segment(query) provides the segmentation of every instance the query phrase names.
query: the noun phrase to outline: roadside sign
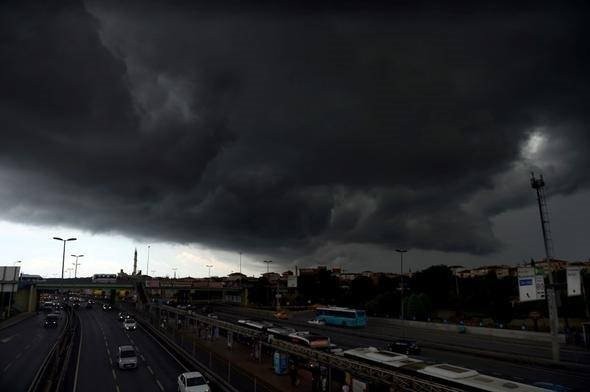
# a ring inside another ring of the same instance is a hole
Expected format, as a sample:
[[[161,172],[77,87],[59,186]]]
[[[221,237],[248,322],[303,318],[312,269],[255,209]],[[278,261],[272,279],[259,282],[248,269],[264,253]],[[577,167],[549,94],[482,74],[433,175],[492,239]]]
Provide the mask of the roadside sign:
[[[532,267],[518,267],[518,279],[519,297],[521,302],[540,300],[545,299],[545,290],[543,270]]]
[[[567,290],[568,296],[577,296],[582,294],[581,289],[581,281],[580,277],[581,267],[567,267]]]

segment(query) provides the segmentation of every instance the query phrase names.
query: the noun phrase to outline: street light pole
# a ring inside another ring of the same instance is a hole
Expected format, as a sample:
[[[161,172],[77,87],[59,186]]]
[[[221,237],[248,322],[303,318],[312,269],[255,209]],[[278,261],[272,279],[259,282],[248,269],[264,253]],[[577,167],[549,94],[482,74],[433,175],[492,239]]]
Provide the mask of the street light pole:
[[[11,309],[12,297],[13,289],[12,286],[9,295],[8,312],[8,316],[6,317],[10,318],[11,313]],[[21,263],[23,262],[19,260],[14,263],[14,265]]]
[[[147,259],[146,274],[147,276],[149,273],[149,267],[150,251],[150,245],[148,245]]]
[[[63,286],[64,272],[65,258],[65,254],[66,242],[70,241],[74,241],[77,239],[75,238],[63,239],[59,237],[53,237],[54,240],[62,241],[63,243],[62,265],[61,273],[60,292],[61,294],[63,291]]]
[[[401,288],[400,303],[401,301],[400,312],[400,320],[404,320],[404,290],[403,269],[403,254],[407,252],[407,249],[396,249],[396,250],[400,255],[400,270]]]
[[[269,272],[269,267],[271,262],[272,264],[272,260],[266,260],[262,261],[267,265],[267,275]]]
[[[76,259],[75,263],[73,263],[75,267],[75,271],[74,276],[75,280],[77,277],[77,268],[80,263],[78,261],[79,257],[84,257],[84,255],[82,254],[78,255],[74,255],[72,254],[71,256],[76,258]]]
[[[176,274],[177,268],[175,267],[176,268],[172,268],[174,272],[174,279],[176,279]]]
[[[211,297],[210,293],[210,289],[211,273],[211,268],[214,266],[212,265],[206,265],[206,266],[208,269],[208,303],[210,303],[210,297]]]

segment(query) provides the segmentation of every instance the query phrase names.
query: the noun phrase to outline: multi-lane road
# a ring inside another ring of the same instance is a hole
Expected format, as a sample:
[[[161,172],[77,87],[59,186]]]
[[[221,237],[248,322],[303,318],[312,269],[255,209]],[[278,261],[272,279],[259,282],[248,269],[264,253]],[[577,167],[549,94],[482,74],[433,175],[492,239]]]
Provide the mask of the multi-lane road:
[[[65,322],[63,313],[58,328],[46,329],[42,326],[46,314],[38,314],[0,331],[0,391],[27,391],[37,371],[57,339]]]
[[[157,392],[177,390],[177,376],[187,370],[180,362],[145,331],[140,328],[134,331],[124,331],[115,311],[103,311],[98,306],[93,309],[81,309],[77,311],[80,321],[81,334],[74,351],[73,376],[68,382],[67,390],[83,392],[105,392],[150,391]],[[39,314],[0,331],[0,391],[26,392],[45,358],[54,344],[65,322],[64,315],[57,329],[45,329],[42,325],[45,315]],[[133,345],[138,353],[138,369],[118,370],[116,359],[117,348],[122,345]]]
[[[450,363],[459,366],[471,368],[483,373],[524,383],[546,382],[566,386],[575,390],[585,391],[590,383],[590,373],[575,369],[544,366],[532,363],[520,363],[510,360],[510,354],[546,358],[549,344],[511,339],[502,339],[485,336],[470,335],[413,328],[404,329],[385,320],[370,319],[368,326],[360,330],[335,327],[310,325],[305,322],[314,316],[310,313],[305,316],[282,321],[265,318],[276,323],[302,330],[307,330],[329,336],[332,342],[345,348],[368,346],[382,347],[396,338],[404,336],[416,339],[420,342],[432,342],[440,344],[441,348],[422,348],[422,359],[438,362]],[[245,308],[223,307],[215,308],[220,317],[229,321],[236,321],[241,318],[261,319],[260,314]],[[562,347],[562,356],[574,363],[588,365],[590,361],[589,351]],[[486,351],[500,353],[507,357],[503,360],[491,358],[483,355]],[[473,349],[473,354],[452,349],[460,346]]]
[[[170,353],[144,331],[141,327],[134,331],[125,331],[115,311],[103,311],[98,308],[94,310],[82,310],[78,312],[81,322],[81,330],[80,353],[75,380],[75,391],[86,392],[99,392],[113,391],[118,392],[137,391],[156,392],[177,390],[176,378],[186,370]],[[116,358],[117,348],[123,345],[132,345],[137,349],[139,362],[137,369],[120,370],[117,365]]]

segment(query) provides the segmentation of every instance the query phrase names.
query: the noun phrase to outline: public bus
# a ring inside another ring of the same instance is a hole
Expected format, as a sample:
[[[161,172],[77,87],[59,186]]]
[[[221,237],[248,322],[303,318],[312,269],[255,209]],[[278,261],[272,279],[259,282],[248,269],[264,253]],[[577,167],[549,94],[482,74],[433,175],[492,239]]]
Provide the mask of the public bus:
[[[306,331],[302,331],[300,332],[295,332],[288,335],[290,342],[296,344],[304,346],[310,348],[326,348],[330,347],[330,341],[329,337],[311,333]]]
[[[92,282],[95,283],[116,283],[117,278],[117,274],[94,274],[92,278]]]
[[[367,318],[364,310],[358,310],[340,307],[321,307],[316,309],[316,320],[323,322],[327,325],[343,326],[350,327],[364,327],[367,323]]]

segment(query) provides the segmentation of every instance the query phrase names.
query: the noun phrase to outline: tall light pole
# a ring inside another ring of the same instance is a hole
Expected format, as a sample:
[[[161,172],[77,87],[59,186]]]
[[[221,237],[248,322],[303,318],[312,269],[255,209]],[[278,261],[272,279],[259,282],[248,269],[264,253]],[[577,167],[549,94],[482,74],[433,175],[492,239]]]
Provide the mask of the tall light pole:
[[[213,265],[206,265],[206,266],[208,269],[208,301],[210,304],[210,296],[211,298],[210,291],[211,273],[211,267],[212,269]]]
[[[65,261],[65,254],[66,242],[70,241],[74,241],[77,239],[75,238],[63,239],[59,237],[53,237],[54,240],[62,241],[63,243],[62,265],[61,274],[60,293],[64,292],[63,291],[64,267]]]
[[[271,262],[272,264],[272,260],[266,260],[262,261],[267,265],[267,275],[269,272],[269,267]]]
[[[267,267],[267,275],[269,274],[269,267],[272,262],[272,260],[263,260]],[[272,292],[272,288],[271,288],[269,276],[267,276],[268,282],[269,288],[269,292]],[[272,305],[272,294],[269,294],[269,297],[271,297],[271,307]]]
[[[72,254],[71,256],[76,258],[76,262],[72,264],[75,266],[75,270],[74,277],[76,280],[77,276],[77,268],[79,264],[80,264],[78,260],[80,257],[84,257],[84,255],[82,254],[78,255],[74,255]]]
[[[407,249],[396,249],[396,250],[400,255],[400,271],[401,287],[400,304],[401,302],[400,311],[400,319],[404,321],[404,290],[403,269],[403,254],[407,252]]]
[[[176,274],[177,268],[175,267],[171,269],[174,271],[174,279],[176,279]]]
[[[12,297],[13,289],[12,286],[9,295],[8,312],[8,318],[10,318],[11,310]],[[16,267],[16,264],[21,263],[23,262],[19,260],[13,263]]]
[[[150,251],[150,245],[148,245],[147,259],[146,274],[146,275],[149,274],[149,267]]]

